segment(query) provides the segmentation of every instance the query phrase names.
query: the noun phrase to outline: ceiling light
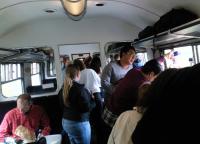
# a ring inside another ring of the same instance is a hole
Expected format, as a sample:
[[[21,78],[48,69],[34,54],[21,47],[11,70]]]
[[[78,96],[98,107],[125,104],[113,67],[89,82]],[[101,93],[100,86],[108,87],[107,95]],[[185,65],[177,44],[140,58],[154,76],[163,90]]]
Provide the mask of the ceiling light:
[[[76,21],[81,19],[84,15],[86,12],[87,0],[61,0],[63,7],[67,14],[71,19]]]
[[[52,13],[56,12],[56,9],[52,9],[48,8],[50,9],[45,9],[43,10],[47,13]]]
[[[96,5],[97,7],[101,7],[104,6],[104,3],[97,3]]]

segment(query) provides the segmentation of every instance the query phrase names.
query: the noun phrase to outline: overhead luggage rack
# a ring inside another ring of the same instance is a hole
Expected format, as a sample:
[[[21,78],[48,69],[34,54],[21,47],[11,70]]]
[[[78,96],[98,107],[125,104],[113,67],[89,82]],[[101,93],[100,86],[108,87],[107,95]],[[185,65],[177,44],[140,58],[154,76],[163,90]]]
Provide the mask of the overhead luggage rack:
[[[179,26],[163,32],[156,35],[151,36],[134,42],[133,45],[137,48],[166,48],[178,46],[183,45],[187,45],[187,44],[200,42],[200,18],[185,24]]]

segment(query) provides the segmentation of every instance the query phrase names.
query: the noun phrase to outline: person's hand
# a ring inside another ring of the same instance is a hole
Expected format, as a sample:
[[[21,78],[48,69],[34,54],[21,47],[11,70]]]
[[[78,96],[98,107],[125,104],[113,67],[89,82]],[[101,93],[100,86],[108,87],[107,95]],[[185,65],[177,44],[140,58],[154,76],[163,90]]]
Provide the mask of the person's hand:
[[[37,137],[37,141],[38,140],[43,137],[45,136],[41,133],[39,133]]]
[[[42,130],[40,129],[39,128],[39,132],[37,136],[37,140],[38,140],[43,137],[45,136],[42,134]]]

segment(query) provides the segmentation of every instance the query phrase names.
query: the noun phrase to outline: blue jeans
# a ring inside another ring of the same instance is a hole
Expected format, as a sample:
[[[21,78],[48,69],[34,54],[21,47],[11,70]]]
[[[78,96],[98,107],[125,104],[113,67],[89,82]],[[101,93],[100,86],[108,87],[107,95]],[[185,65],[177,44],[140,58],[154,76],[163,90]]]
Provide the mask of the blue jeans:
[[[71,144],[90,144],[91,136],[91,129],[89,121],[80,122],[68,120],[63,118],[62,120],[62,124],[63,128],[68,135]]]

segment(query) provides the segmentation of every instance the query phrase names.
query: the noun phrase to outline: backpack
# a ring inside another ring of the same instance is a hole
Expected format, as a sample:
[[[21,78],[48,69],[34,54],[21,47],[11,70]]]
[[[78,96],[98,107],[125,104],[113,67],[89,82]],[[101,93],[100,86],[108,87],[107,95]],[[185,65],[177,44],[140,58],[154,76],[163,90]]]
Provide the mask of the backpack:
[[[173,28],[181,25],[194,20],[198,18],[198,15],[195,14],[190,11],[187,10],[183,8],[178,8],[180,9],[173,9],[167,13],[160,17],[160,19],[156,22],[154,26],[155,32],[157,34],[167,30],[169,30]]]

